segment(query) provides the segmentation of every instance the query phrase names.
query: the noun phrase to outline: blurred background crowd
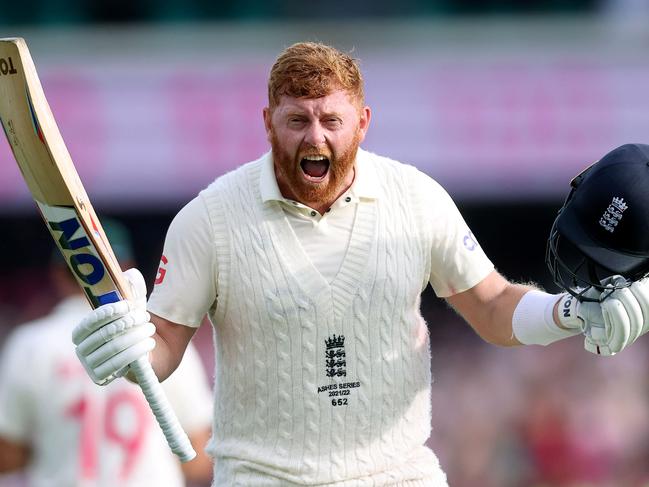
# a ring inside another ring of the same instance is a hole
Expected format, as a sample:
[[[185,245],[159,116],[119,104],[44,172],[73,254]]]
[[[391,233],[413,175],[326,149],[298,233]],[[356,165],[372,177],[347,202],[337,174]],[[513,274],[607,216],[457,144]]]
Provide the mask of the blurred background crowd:
[[[167,226],[179,208],[216,177],[267,150],[261,115],[266,98],[266,75],[277,53],[295,41],[319,39],[359,57],[366,81],[366,101],[374,110],[365,148],[420,167],[447,188],[497,268],[511,280],[535,282],[549,291],[557,291],[544,264],[545,243],[553,220],[575,174],[613,148],[628,142],[649,143],[649,3],[645,0],[533,0],[526,2],[499,0],[382,0],[349,2],[156,0],[124,1],[37,0],[14,2],[0,1],[0,37],[21,36],[27,38],[46,93],[76,165],[99,215],[121,220],[132,233],[138,263],[148,282],[153,283]],[[585,352],[578,337],[544,348],[502,349],[482,343],[460,319],[428,290],[421,301],[431,336],[433,377],[433,432],[429,443],[439,455],[452,487],[649,487],[649,340],[643,338],[619,356],[601,359]],[[45,314],[55,304],[46,269],[53,244],[36,211],[4,138],[0,143],[0,343],[16,325]],[[210,326],[203,326],[194,339],[210,377],[213,364]]]

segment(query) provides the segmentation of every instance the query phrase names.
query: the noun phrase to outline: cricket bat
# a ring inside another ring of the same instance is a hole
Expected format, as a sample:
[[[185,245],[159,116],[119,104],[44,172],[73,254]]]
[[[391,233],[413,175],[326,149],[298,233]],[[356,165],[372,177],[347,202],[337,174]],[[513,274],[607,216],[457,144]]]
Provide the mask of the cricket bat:
[[[0,39],[0,122],[26,183],[57,246],[93,308],[130,297],[130,290],[75,168],[47,101],[26,43],[22,38]],[[148,360],[144,357],[130,364],[140,386],[173,452],[184,462],[191,460],[195,455],[192,445],[179,423]]]

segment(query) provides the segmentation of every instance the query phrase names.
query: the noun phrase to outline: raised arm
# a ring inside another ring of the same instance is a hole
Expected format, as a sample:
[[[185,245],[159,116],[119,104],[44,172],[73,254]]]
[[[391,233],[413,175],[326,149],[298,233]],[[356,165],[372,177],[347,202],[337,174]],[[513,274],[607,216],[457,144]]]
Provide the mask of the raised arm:
[[[569,293],[549,294],[529,286],[511,283],[494,270],[486,278],[470,289],[447,298],[450,303],[485,341],[501,346],[530,345],[546,345],[561,339],[580,334],[584,335],[585,348],[590,352],[603,355],[613,355],[624,349],[649,330],[649,278],[634,282],[630,287],[618,289],[610,286],[609,280],[602,281],[601,285],[604,290],[593,288],[588,290],[580,301]]]
[[[511,346],[523,344],[514,337],[512,326],[512,318],[516,307],[523,295],[532,289],[528,286],[511,283],[496,271],[492,271],[488,276],[473,287],[463,292],[454,295],[447,298],[447,302],[467,321],[481,338],[490,343],[503,346]]]

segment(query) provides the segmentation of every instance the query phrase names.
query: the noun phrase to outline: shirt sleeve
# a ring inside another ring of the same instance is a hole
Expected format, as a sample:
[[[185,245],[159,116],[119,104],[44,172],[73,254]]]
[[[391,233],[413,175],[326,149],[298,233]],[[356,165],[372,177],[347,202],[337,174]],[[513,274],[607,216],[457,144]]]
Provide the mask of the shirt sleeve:
[[[22,443],[28,443],[31,436],[31,428],[35,424],[34,417],[31,383],[34,379],[27,370],[26,357],[30,356],[25,346],[24,333],[19,329],[11,334],[5,342],[0,358],[0,435],[8,439]]]
[[[199,327],[206,313],[215,304],[217,293],[216,285],[218,272],[213,241],[213,233],[207,208],[200,194],[185,206],[176,216],[169,227],[165,241],[163,253],[155,284],[147,305],[149,311],[172,322],[192,327]]]
[[[431,247],[431,265],[429,281],[437,296],[444,298],[469,289],[477,284],[493,271],[494,266],[479,244],[477,239],[465,221],[449,194],[436,182],[435,180],[420,172],[415,181],[423,207],[424,222],[429,232]]]

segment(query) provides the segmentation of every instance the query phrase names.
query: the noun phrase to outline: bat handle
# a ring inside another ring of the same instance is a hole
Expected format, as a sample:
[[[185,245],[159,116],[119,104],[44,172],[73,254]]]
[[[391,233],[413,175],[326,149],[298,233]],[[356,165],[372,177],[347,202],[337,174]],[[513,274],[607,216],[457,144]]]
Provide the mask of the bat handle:
[[[196,454],[187,435],[182,428],[152,368],[150,363],[146,357],[142,357],[130,365],[145,396],[160,426],[173,453],[176,454],[182,463],[192,460]]]

